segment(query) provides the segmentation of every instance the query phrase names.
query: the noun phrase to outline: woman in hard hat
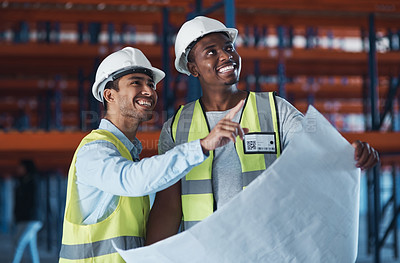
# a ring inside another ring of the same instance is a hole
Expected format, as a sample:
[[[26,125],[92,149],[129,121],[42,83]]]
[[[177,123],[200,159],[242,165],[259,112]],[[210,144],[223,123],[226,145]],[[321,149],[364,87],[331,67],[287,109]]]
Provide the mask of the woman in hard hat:
[[[164,154],[139,161],[139,154],[142,148],[140,141],[136,137],[137,129],[142,122],[150,119],[157,101],[156,84],[164,78],[164,72],[153,67],[141,51],[130,46],[113,53],[104,59],[97,70],[95,83],[92,88],[93,96],[105,105],[105,116],[101,121],[98,129],[94,130],[82,140],[75,153],[69,170],[67,196],[64,220],[62,244],[59,262],[124,262],[112,245],[125,249],[143,246],[149,209],[149,194],[159,191],[175,183],[191,169],[206,160],[210,151],[222,145],[226,141],[235,140],[236,136],[243,137],[244,133],[239,124],[232,121],[233,116],[243,107],[243,102],[238,103],[235,109],[221,121],[211,133],[199,139],[183,144]]]
[[[177,233],[182,218],[184,230],[206,218],[237,194],[277,159],[297,129],[301,129],[302,114],[284,99],[277,96],[272,92],[248,92],[237,89],[241,66],[241,59],[234,46],[238,31],[233,28],[228,28],[219,21],[203,16],[199,16],[183,24],[177,35],[175,43],[175,66],[178,71],[199,78],[202,90],[202,97],[198,100],[181,107],[173,118],[169,119],[164,125],[160,135],[159,152],[162,153],[182,143],[187,142],[187,138],[195,139],[199,138],[197,134],[193,134],[191,130],[196,130],[200,134],[204,135],[208,133],[208,127],[212,128],[238,101],[246,100],[245,106],[234,120],[250,130],[252,138],[244,137],[244,143],[229,143],[210,153],[213,157],[212,162],[208,162],[190,171],[181,181],[167,189],[158,193],[150,215],[147,236],[147,245]],[[377,152],[365,142],[356,141],[354,144],[357,166],[366,169],[375,165],[379,159]],[[264,141],[267,136],[269,143],[268,147],[259,147]],[[181,125],[181,116],[191,116],[186,119],[185,125]],[[179,136],[179,134],[188,134],[188,136]]]

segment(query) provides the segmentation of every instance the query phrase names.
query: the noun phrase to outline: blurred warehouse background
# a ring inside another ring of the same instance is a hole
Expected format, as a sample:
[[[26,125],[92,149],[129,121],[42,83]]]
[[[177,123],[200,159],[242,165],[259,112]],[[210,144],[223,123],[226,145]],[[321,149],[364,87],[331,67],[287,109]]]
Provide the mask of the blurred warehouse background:
[[[304,113],[309,104],[313,105],[350,141],[357,139],[367,141],[381,153],[381,163],[371,171],[363,172],[360,211],[360,234],[358,262],[398,262],[398,217],[399,211],[400,117],[399,113],[400,97],[400,2],[396,0],[322,0],[318,1],[232,0],[219,1],[203,0],[118,0],[114,1],[76,0],[15,0],[0,2],[0,253],[0,262],[12,262],[15,245],[11,240],[17,230],[14,210],[18,202],[16,193],[23,183],[21,172],[21,160],[28,160],[35,168],[35,201],[30,205],[43,225],[37,235],[40,256],[43,262],[56,262],[60,245],[66,186],[66,176],[74,150],[85,134],[98,125],[102,109],[90,93],[96,67],[106,55],[125,46],[133,46],[142,50],[154,66],[164,70],[168,75],[158,86],[159,100],[154,118],[141,126],[138,136],[144,147],[142,158],[156,154],[158,137],[163,122],[174,113],[178,106],[198,98],[202,94],[196,79],[178,73],[173,66],[174,55],[173,44],[178,28],[189,18],[202,14],[224,21],[227,26],[239,28],[239,36],[236,45],[243,64],[239,87],[244,90],[257,91],[276,91]],[[29,262],[28,255],[23,256]]]

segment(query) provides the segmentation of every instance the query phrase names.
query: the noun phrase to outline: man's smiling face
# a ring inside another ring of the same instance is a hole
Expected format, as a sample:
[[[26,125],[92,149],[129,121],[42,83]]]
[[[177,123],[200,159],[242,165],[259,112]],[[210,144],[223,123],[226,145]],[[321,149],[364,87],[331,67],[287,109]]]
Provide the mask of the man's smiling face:
[[[123,76],[119,81],[119,91],[115,91],[116,93],[116,102],[119,108],[120,114],[125,117],[134,118],[139,120],[140,122],[150,120],[152,117],[155,106],[158,98],[155,89],[155,85],[153,80],[148,75],[141,73],[134,73]]]
[[[233,44],[229,38],[225,33],[212,33],[205,36],[196,43],[189,53],[189,58],[188,67],[193,76],[197,77],[204,83],[215,86],[226,85],[230,86],[238,82],[239,78],[240,58],[239,54],[236,51]]]

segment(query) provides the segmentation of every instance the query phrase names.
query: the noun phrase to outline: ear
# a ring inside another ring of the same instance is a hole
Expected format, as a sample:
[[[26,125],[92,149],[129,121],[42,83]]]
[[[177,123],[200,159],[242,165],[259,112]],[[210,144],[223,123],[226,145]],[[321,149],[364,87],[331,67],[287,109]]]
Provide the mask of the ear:
[[[196,64],[192,62],[188,62],[187,65],[187,67],[190,73],[195,77],[199,77],[200,74],[199,74]]]
[[[109,103],[113,102],[115,100],[114,96],[113,91],[112,89],[106,89],[103,91],[103,95],[104,99],[105,100]]]

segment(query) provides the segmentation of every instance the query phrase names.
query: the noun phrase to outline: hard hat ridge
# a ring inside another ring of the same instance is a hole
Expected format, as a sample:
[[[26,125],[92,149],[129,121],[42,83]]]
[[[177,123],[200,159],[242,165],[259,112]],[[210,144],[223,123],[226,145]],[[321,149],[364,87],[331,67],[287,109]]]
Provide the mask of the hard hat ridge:
[[[103,93],[105,86],[107,82],[112,81],[123,76],[127,74],[136,73],[143,73],[150,76],[154,80],[155,85],[164,78],[165,74],[164,72],[156,68],[152,67],[150,62],[142,52],[138,49],[130,47],[126,47],[121,50],[119,50],[107,56],[101,63],[98,68],[96,73],[95,82],[92,87],[92,93],[95,98],[101,102],[103,102]]]

